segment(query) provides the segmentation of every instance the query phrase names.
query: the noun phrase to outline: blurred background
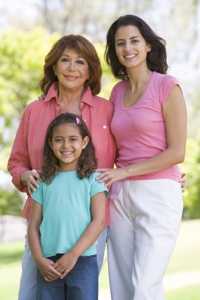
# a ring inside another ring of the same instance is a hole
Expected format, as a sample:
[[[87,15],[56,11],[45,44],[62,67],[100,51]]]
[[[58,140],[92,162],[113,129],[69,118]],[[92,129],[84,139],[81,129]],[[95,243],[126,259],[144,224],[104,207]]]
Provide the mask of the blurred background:
[[[93,1],[89,0],[8,0],[0,2],[0,300],[16,300],[20,273],[20,262],[23,251],[23,241],[26,229],[25,221],[20,217],[20,209],[23,204],[24,196],[15,190],[6,169],[8,156],[16,131],[21,113],[26,105],[40,95],[39,82],[41,78],[44,56],[50,49],[52,44],[62,35],[72,33],[83,34],[93,42],[101,59],[103,70],[102,90],[101,95],[107,98],[115,81],[110,72],[104,60],[105,35],[108,28],[114,19],[124,14],[136,14],[145,19],[158,34],[166,39],[167,43],[169,70],[168,72],[178,78],[181,83],[187,103],[189,118],[189,135],[188,139],[186,161],[181,167],[187,175],[187,184],[184,194],[184,213],[180,236],[173,256],[165,278],[166,295],[168,300],[200,300],[200,294],[200,156],[200,18],[200,0],[113,0],[105,1],[97,0]],[[100,279],[101,295],[100,300],[108,300],[109,296],[106,261]]]

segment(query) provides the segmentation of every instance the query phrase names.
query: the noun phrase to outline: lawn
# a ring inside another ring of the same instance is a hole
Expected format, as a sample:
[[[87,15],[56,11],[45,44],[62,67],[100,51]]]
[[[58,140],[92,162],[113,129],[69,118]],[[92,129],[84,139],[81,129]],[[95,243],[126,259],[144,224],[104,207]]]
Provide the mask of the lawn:
[[[182,223],[181,229],[179,237],[174,254],[172,258],[168,269],[168,273],[191,271],[200,271],[200,220],[195,220],[191,221],[187,221]]]
[[[167,300],[199,300],[200,298],[200,285],[194,285],[183,288],[174,290],[176,291],[168,292],[167,295]]]
[[[23,245],[22,241],[17,243],[12,243],[4,244],[0,246],[0,279],[1,277],[0,284],[0,299],[3,300],[16,300],[17,298],[17,293],[20,276],[20,262],[23,252]]]
[[[181,282],[181,287],[174,289],[166,286],[167,294],[167,300],[200,300],[200,276],[198,283],[191,284],[191,280],[187,282],[187,271],[189,277],[194,272],[200,272],[200,220],[192,221],[183,222],[180,234],[175,251],[170,263],[167,274],[167,278],[173,275],[177,275],[177,280],[179,280],[179,276],[184,272],[186,275],[183,284]],[[17,243],[0,244],[0,300],[17,300],[17,292],[20,274],[20,261],[23,251],[23,242]],[[108,284],[106,263],[105,262],[100,278],[100,286],[104,289],[108,288]]]

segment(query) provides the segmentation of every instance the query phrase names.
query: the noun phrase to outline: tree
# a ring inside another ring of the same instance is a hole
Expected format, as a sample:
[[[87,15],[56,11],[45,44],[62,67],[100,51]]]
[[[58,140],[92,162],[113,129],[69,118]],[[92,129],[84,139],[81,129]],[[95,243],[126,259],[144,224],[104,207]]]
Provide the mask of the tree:
[[[185,198],[184,217],[187,218],[200,218],[200,142],[193,139],[189,139],[188,142],[187,146],[187,150],[186,161],[184,167],[187,177],[187,187],[185,193]]]
[[[0,148],[1,158],[0,167],[5,168],[7,154],[9,145],[17,126],[21,113],[28,102],[37,98],[40,94],[39,82],[41,78],[43,64],[45,55],[49,51],[52,44],[58,36],[57,34],[50,36],[42,29],[37,29],[27,32],[17,31],[13,29],[4,33],[1,35],[0,52],[1,61],[0,68]],[[1,164],[4,160],[4,165]]]
[[[19,215],[21,210],[21,207],[23,202],[22,198],[18,192],[16,190],[10,191],[4,189],[0,189],[0,215]]]
[[[35,6],[41,18],[37,20],[50,32],[58,32],[62,34],[75,33],[84,34],[92,37],[93,41],[101,41],[105,39],[105,33],[112,21],[120,15],[131,13],[142,13],[146,9],[150,7],[153,1],[145,0],[138,1],[128,0],[115,0],[105,1],[97,0],[93,1],[89,0],[42,0]]]

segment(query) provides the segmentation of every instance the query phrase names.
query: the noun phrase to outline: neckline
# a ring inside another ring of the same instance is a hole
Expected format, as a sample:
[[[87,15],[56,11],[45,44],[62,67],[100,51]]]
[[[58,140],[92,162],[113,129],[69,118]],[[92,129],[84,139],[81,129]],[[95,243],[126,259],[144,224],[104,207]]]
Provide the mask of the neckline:
[[[74,173],[77,171],[75,170],[60,170],[59,169],[58,174],[69,173]]]
[[[144,90],[143,94],[139,97],[135,103],[129,106],[125,106],[124,103],[124,99],[127,83],[128,85],[128,81],[129,80],[125,81],[125,88],[122,95],[120,103],[122,108],[122,109],[126,110],[135,108],[135,106],[136,106],[141,103],[141,102],[145,96],[147,92],[148,91],[151,84],[152,80],[153,77],[155,72],[153,70],[150,75],[149,79]]]

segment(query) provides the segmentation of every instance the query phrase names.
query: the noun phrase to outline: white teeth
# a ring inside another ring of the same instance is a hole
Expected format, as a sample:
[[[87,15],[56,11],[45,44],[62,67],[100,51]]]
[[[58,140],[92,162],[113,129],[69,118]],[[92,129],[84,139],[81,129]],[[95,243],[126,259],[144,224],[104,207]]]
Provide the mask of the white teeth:
[[[125,58],[128,59],[133,58],[137,55],[126,55]]]
[[[61,153],[65,155],[73,154],[71,153],[73,152],[62,151]]]

